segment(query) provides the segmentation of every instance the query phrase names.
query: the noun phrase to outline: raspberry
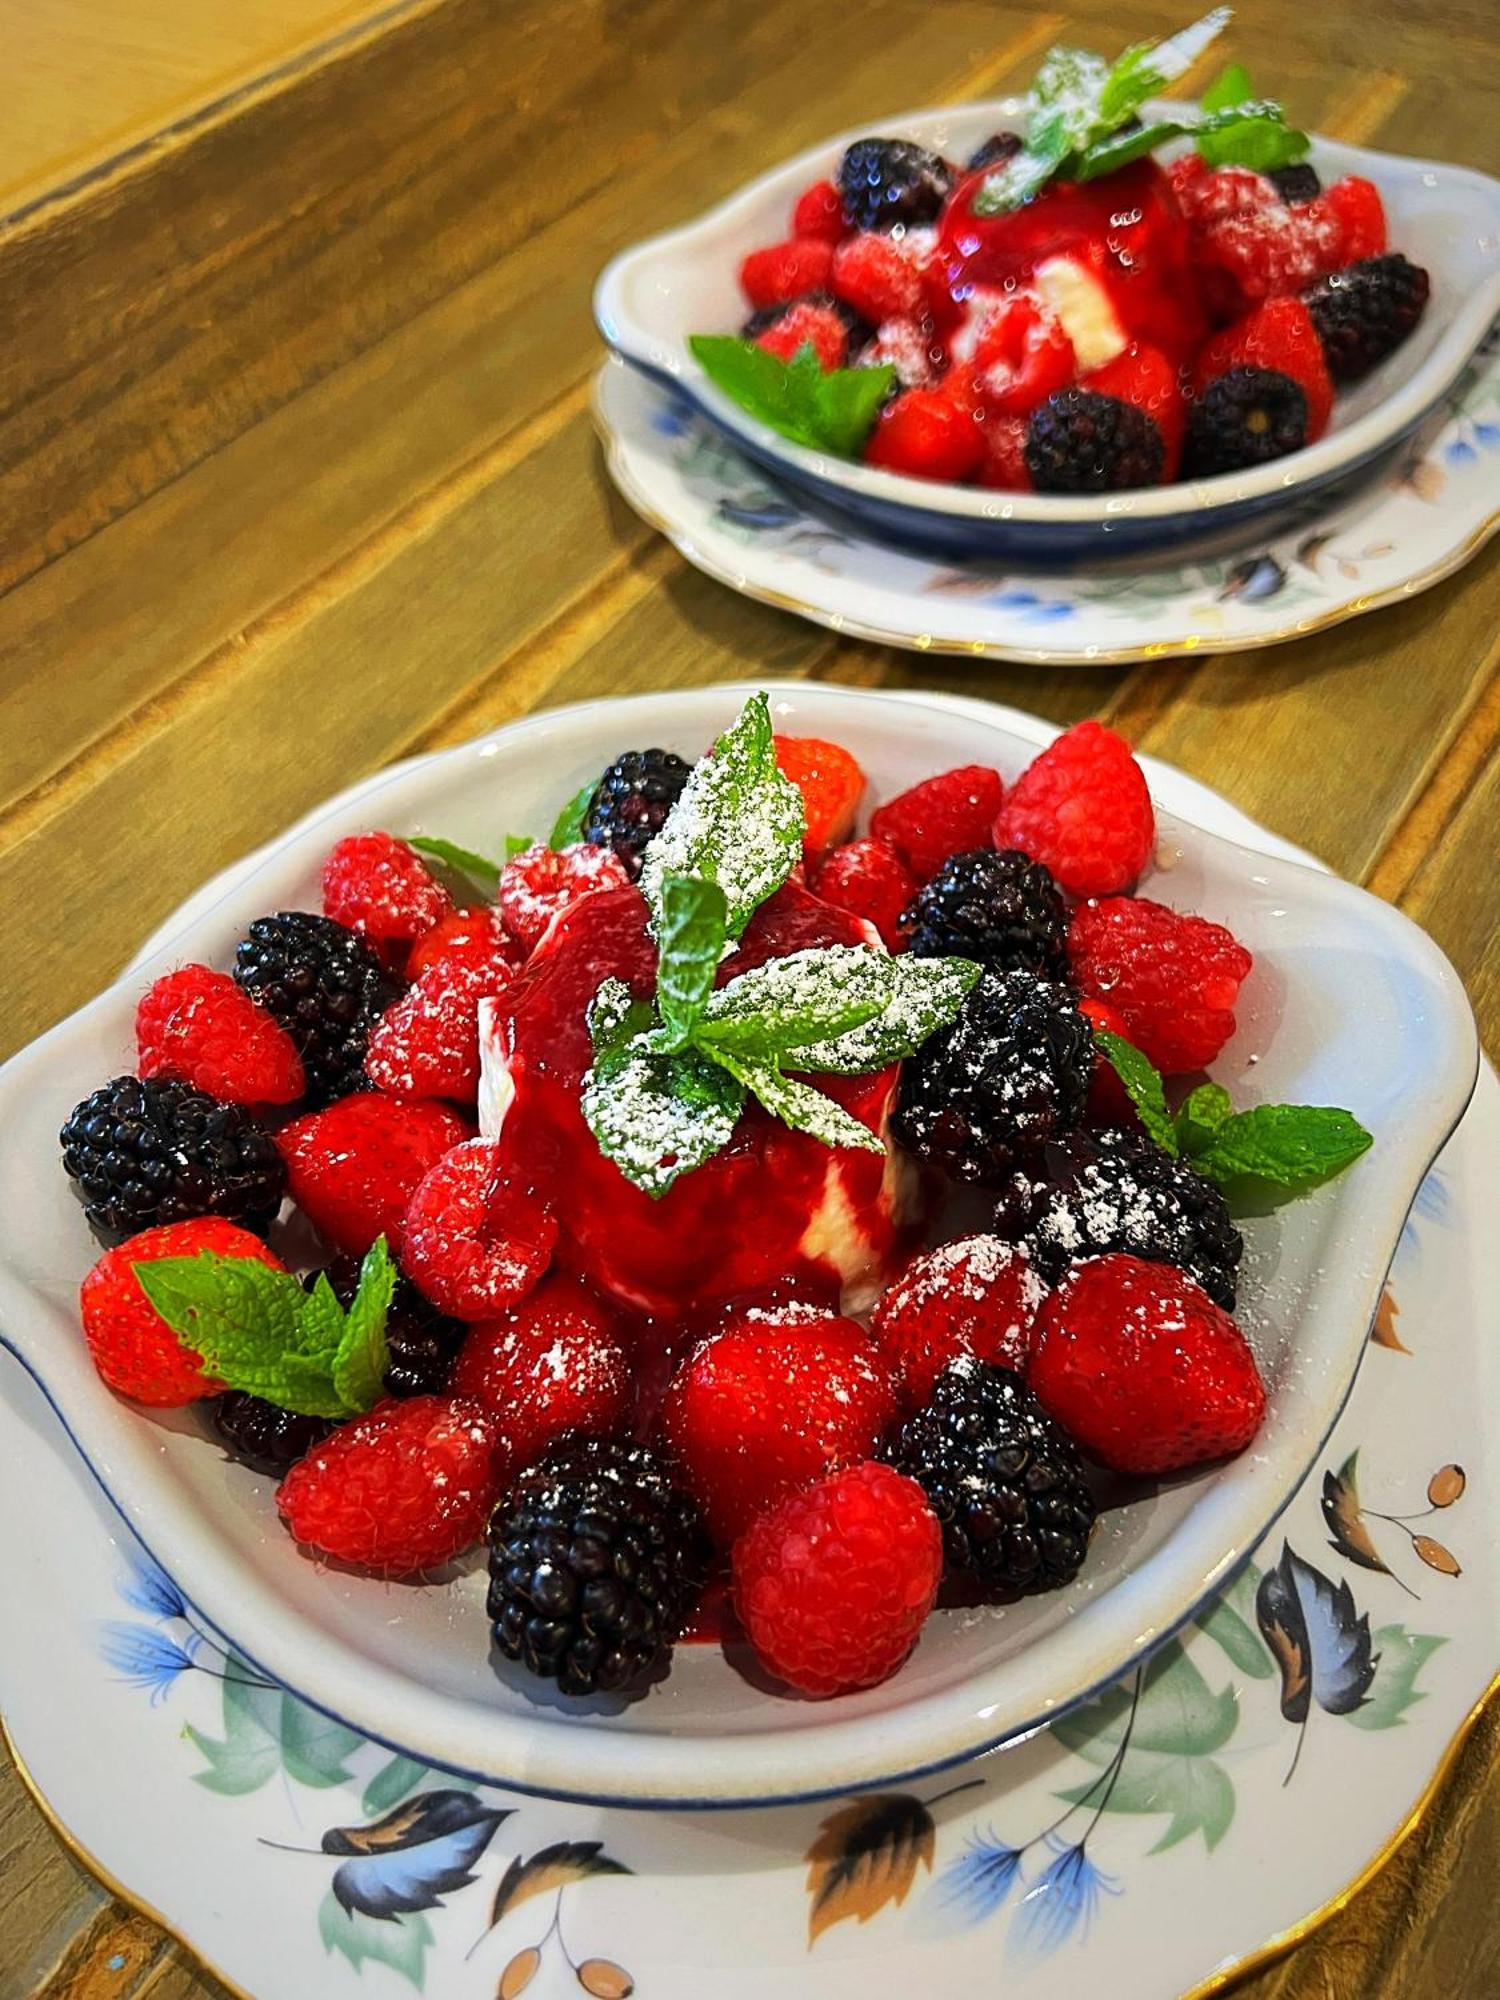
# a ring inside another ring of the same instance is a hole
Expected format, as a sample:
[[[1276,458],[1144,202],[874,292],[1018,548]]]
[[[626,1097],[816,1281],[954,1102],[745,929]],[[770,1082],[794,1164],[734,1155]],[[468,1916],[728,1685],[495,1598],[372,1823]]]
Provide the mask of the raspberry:
[[[1135,407],[1152,421],[1161,435],[1165,449],[1164,480],[1175,476],[1185,421],[1185,408],[1181,380],[1177,368],[1160,349],[1135,341],[1112,360],[1085,377],[1081,387],[1093,393],[1107,395]]]
[[[740,284],[753,307],[762,308],[787,302],[828,285],[834,251],[828,240],[810,238],[793,240],[751,252],[740,266]]]
[[[1143,411],[1117,397],[1073,386],[1050,395],[1030,414],[1024,454],[1031,483],[1038,492],[1086,494],[1123,490],[1158,484],[1164,476],[1167,449],[1160,429]]]
[[[631,1368],[618,1321],[594,1296],[569,1279],[555,1276],[543,1280],[531,1295],[500,1316],[473,1326],[451,1379],[453,1393],[477,1400],[497,1417],[505,1465],[510,1472],[531,1466],[565,1433],[607,1435],[624,1425],[631,1403]]]
[[[156,980],[139,1001],[135,1023],[139,1074],[144,1078],[176,1079],[228,1102],[248,1104],[287,1104],[302,1096],[305,1086],[304,1068],[292,1038],[227,975],[200,965],[187,965]]]
[[[1183,469],[1189,477],[1202,477],[1264,465],[1308,443],[1308,402],[1298,382],[1280,372],[1248,367],[1234,367],[1212,380],[1195,400],[1190,413]]]
[[[1086,1120],[1092,1126],[1134,1128],[1138,1123],[1133,1105],[1120,1077],[1101,1049],[1096,1049],[1093,1077],[1090,1085]],[[1129,1041],[1129,1025],[1117,1010],[1094,996],[1079,999],[1079,1010],[1094,1031],[1102,1030]]]
[[[217,1217],[203,1217],[148,1229],[106,1252],[83,1279],[79,1296],[83,1329],[97,1373],[114,1392],[155,1407],[179,1406],[218,1392],[223,1384],[203,1374],[199,1355],[180,1345],[177,1335],[149,1302],[132,1269],[136,1263],[196,1255],[205,1250],[222,1256],[253,1259],[277,1271],[285,1268],[257,1236]]]
[[[638,877],[645,848],[664,824],[691,774],[691,765],[674,753],[654,747],[624,753],[606,768],[590,800],[582,828],[585,843],[612,849],[633,881]]]
[[[794,239],[820,239],[836,243],[848,232],[841,194],[831,181],[824,179],[814,183],[799,196],[792,213],[792,234]]]
[[[288,1032],[296,1046],[306,1072],[306,1101],[310,1108],[366,1087],[363,1064],[370,1028],[400,991],[365,938],[324,916],[298,911],[283,911],[254,920],[236,950],[233,975],[237,983]],[[462,914],[443,921],[413,951],[409,964],[415,967],[419,953],[449,925],[466,921]]]
[[[885,1358],[856,1324],[832,1315],[805,1315],[781,1324],[747,1313],[698,1347],[673,1379],[663,1409],[663,1430],[689,1490],[698,1501],[717,1540],[727,1547],[754,1517],[792,1488],[836,1467],[868,1455],[896,1412],[895,1396]]]
[[[912,319],[921,316],[925,301],[923,274],[924,246],[869,232],[846,239],[833,253],[827,283],[833,294],[875,325],[894,319]]]
[[[880,806],[871,817],[870,833],[893,848],[920,882],[929,880],[950,856],[986,845],[1004,793],[999,773],[978,764],[955,768],[921,781]]]
[[[1066,991],[1026,973],[987,970],[970,992],[955,1022],[929,1037],[903,1067],[891,1129],[902,1146],[963,1182],[998,1183],[1009,1172],[1017,1154],[1077,1125],[1084,1109],[1093,1063],[1093,1044],[1088,1028]]]
[[[1321,342],[1331,377],[1340,384],[1359,380],[1405,341],[1424,313],[1430,290],[1429,274],[1399,254],[1371,257],[1329,275],[1303,295]]]
[[[469,1136],[470,1128],[454,1109],[427,1101],[402,1102],[369,1093],[348,1097],[286,1125],[277,1136],[293,1198],[326,1239],[339,1251],[360,1257],[382,1233],[395,1254],[401,1249],[403,1218],[411,1195],[427,1171],[451,1148]]]
[[[872,1334],[898,1375],[906,1408],[915,1410],[929,1399],[938,1376],[952,1362],[965,1354],[1024,1373],[1032,1321],[1047,1289],[1033,1270],[1025,1251],[992,1235],[980,1234],[954,1240],[918,1258],[877,1303],[871,1326]]]
[[[263,1474],[279,1478],[300,1458],[331,1435],[335,1427],[331,1420],[291,1412],[248,1392],[229,1390],[213,1399],[208,1415],[213,1430],[231,1458]]]
[[[431,1167],[409,1198],[402,1229],[403,1261],[408,1274],[423,1294],[442,1311],[467,1322],[485,1320],[514,1305],[532,1289],[548,1267],[557,1238],[557,1223],[529,1193],[503,1180],[498,1146],[485,1139],[470,1139],[456,1146]]]
[[[815,738],[776,735],[773,742],[778,769],[802,792],[805,811],[804,857],[810,862],[847,837],[866,784],[864,772],[851,753],[838,744]]]
[[[1300,299],[1280,298],[1271,300],[1207,342],[1194,363],[1193,388],[1201,396],[1216,379],[1237,368],[1262,370],[1288,377],[1302,389],[1307,403],[1306,440],[1315,441],[1325,430],[1331,410],[1333,392],[1317,330],[1307,306]]]
[[[1387,248],[1387,224],[1381,196],[1373,183],[1362,177],[1348,176],[1329,187],[1310,207],[1310,212],[1326,220],[1335,234],[1335,247],[1317,275],[1323,275],[1332,269],[1380,256]]]
[[[1187,1163],[1164,1152],[1141,1131],[1108,1129],[1096,1132],[1076,1132],[1045,1146],[1002,1194],[995,1226],[1021,1239],[1037,1269],[1049,1283],[1056,1283],[1073,1262],[1117,1251],[1183,1269],[1225,1310],[1233,1310],[1242,1243],[1220,1191]]]
[[[63,1164],[91,1226],[104,1237],[126,1236],[145,1228],[212,1214],[263,1233],[276,1218],[286,1185],[285,1170],[274,1139],[242,1106],[227,1104],[183,1084],[122,1076],[96,1090],[74,1108],[60,1134]]]
[[[902,389],[933,387],[947,371],[948,357],[943,344],[931,322],[922,316],[898,315],[880,320],[872,341],[860,356],[859,366],[890,366],[895,369],[897,384]]]
[[[1141,1474],[1170,1473],[1238,1452],[1254,1438],[1265,1413],[1265,1393],[1253,1355],[1235,1321],[1184,1274],[1170,1267],[1115,1253],[1076,1265],[1038,1315],[1029,1380],[1044,1408],[1095,1459],[1118,1471]]]
[[[946,1563],[952,1573],[974,1579],[987,1599],[1046,1591],[1068,1584],[1082,1567],[1097,1510],[1074,1441],[1048,1416],[1028,1387],[1013,1370],[963,1357],[938,1377],[928,1404],[903,1424],[886,1449],[889,1461],[920,1484],[940,1525]]]
[[[872,923],[889,949],[896,952],[904,943],[900,920],[918,885],[892,849],[879,839],[865,838],[835,848],[818,870],[813,886],[820,899]]]
[[[1146,898],[1108,898],[1077,909],[1068,936],[1068,954],[1075,978],[1083,991],[1105,999],[1126,1021],[1129,1039],[1165,1074],[1190,1073],[1212,1062],[1235,1031],[1235,1000],[1254,960],[1224,927],[1195,915],[1184,915]]]
[[[498,994],[514,975],[507,953],[508,942],[496,938],[488,961],[478,958],[462,962],[439,959],[420,974],[404,996],[392,1006],[370,1036],[365,1073],[377,1089],[397,1097],[450,1097],[471,1101],[476,1097],[480,1072],[477,1007],[482,999]]]
[[[1169,178],[1184,217],[1196,229],[1205,229],[1232,216],[1279,208],[1281,199],[1271,178],[1247,168],[1229,167],[1209,171],[1199,155],[1190,155],[1170,167]]]
[[[1124,739],[1092,718],[1065,731],[1041,752],[1015,782],[995,821],[992,836],[997,847],[1018,849],[1044,865],[1067,893],[1078,898],[1112,893],[1132,883],[1148,865],[1155,844],[1155,822],[1147,781]]]
[[[802,299],[778,314],[773,324],[755,336],[756,345],[784,360],[791,360],[804,345],[811,345],[823,370],[830,371],[842,368],[848,360],[849,338],[847,325],[838,311]]]
[[[1003,297],[1000,307],[982,319],[971,357],[977,391],[989,416],[1026,416],[1051,394],[1064,388],[1074,380],[1078,366],[1072,342],[1055,316],[1028,297]]]
[[[630,876],[626,866],[610,847],[585,844],[572,846],[560,853],[539,842],[506,862],[499,877],[498,906],[505,929],[527,949],[534,949],[557,914],[592,892],[629,886]]]
[[[789,1495],[750,1526],[733,1551],[734,1606],[759,1659],[770,1672],[804,1694],[825,1698],[874,1686],[894,1673],[909,1655],[934,1604],[942,1570],[942,1533],[919,1485],[886,1466],[866,1461]]]
[[[1024,457],[1028,429],[1026,419],[995,417],[985,424],[986,460],[980,471],[979,482],[982,486],[1009,491],[1032,491],[1032,479]]]
[[[498,908],[488,905],[456,911],[432,929],[413,947],[405,969],[413,981],[435,965],[460,967],[479,966],[489,970],[499,961],[517,970],[525,956],[501,923]]]
[[[290,1469],[277,1489],[277,1507],[297,1542],[329,1556],[399,1578],[448,1563],[480,1540],[499,1490],[495,1418],[472,1401],[420,1395],[403,1401],[387,1400],[340,1428]]]
[[[374,945],[400,951],[417,940],[453,911],[452,899],[413,848],[385,831],[374,831],[342,839],[330,853],[323,870],[323,908],[326,916],[368,937]]]
[[[855,229],[886,231],[935,221],[953,185],[952,171],[940,156],[911,142],[872,136],[849,145],[840,163],[838,185],[846,218]]]
[[[936,388],[905,390],[885,405],[865,447],[866,463],[905,476],[959,484],[976,474],[986,454],[983,427],[970,403],[956,390],[951,377]]]
[[[1066,979],[1068,972],[1065,944],[1067,918],[1062,896],[1047,870],[1015,850],[986,847],[951,856],[915,898],[904,917],[912,953],[924,957],[960,956],[1003,970],[1024,970],[1047,978]]]

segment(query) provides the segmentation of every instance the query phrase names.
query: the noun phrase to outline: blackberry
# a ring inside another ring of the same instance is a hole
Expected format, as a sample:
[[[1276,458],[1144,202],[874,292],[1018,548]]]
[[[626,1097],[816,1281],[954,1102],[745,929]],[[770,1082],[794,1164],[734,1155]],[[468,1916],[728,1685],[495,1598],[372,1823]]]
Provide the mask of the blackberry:
[[[152,1226],[214,1214],[263,1234],[278,1213],[285,1186],[285,1165],[271,1136],[243,1107],[221,1101],[184,1083],[120,1076],[78,1103],[60,1132],[63,1162],[92,1226],[105,1238],[122,1238]]]
[[[1315,168],[1310,163],[1302,162],[1271,171],[1268,176],[1283,202],[1302,204],[1312,201],[1322,192],[1321,180]]]
[[[1003,130],[993,134],[978,147],[968,160],[966,171],[972,172],[1002,164],[1022,150],[1024,142],[1020,134],[1009,130]]]
[[[369,1032],[401,990],[363,937],[329,918],[303,911],[284,911],[255,920],[237,948],[233,970],[236,982],[293,1036],[307,1075],[306,1103],[314,1107],[368,1087],[363,1068]]]
[[[385,1326],[390,1358],[382,1383],[387,1394],[398,1398],[445,1393],[468,1328],[464,1323],[440,1313],[404,1274],[398,1274]],[[325,1271],[333,1291],[347,1309],[358,1288],[361,1259],[350,1256],[336,1259]],[[312,1271],[304,1281],[310,1285],[319,1274]]]
[[[706,1535],[695,1503],[673,1486],[661,1461],[644,1447],[576,1436],[562,1440],[514,1484],[492,1515],[489,1531],[491,1580],[486,1604],[499,1651],[572,1697],[620,1690],[661,1669],[702,1587],[709,1555]]]
[[[987,969],[970,992],[956,1020],[927,1039],[903,1067],[892,1128],[901,1145],[961,1181],[1001,1184],[1021,1154],[1077,1126],[1083,1114],[1095,1057],[1090,1027],[1065,989],[1024,972]]]
[[[1062,895],[1048,870],[1018,851],[988,848],[953,855],[925,885],[903,915],[912,954],[923,957],[960,956],[1003,970],[1021,970],[1063,981],[1069,976],[1065,944],[1067,917]]]
[[[1423,315],[1430,292],[1429,274],[1398,253],[1368,258],[1324,278],[1302,294],[1323,347],[1329,371],[1336,383],[1360,380],[1407,338]]]
[[[834,313],[843,323],[847,331],[850,353],[856,352],[874,338],[876,328],[851,306],[826,291],[816,290],[802,295],[796,299],[777,303],[757,310],[748,317],[740,328],[741,337],[752,340],[777,325],[797,306],[816,306]]]
[[[1204,476],[1252,467],[1275,460],[1307,443],[1307,398],[1300,385],[1281,372],[1240,365],[1213,380],[1189,406],[1182,470],[1189,476]]]
[[[952,171],[940,156],[911,142],[873,136],[856,141],[845,152],[838,172],[838,185],[848,223],[858,231],[883,231],[923,225],[935,221],[953,185]]]
[[[668,817],[690,775],[691,766],[679,756],[659,748],[625,752],[605,770],[589,802],[581,831],[584,842],[611,847],[633,878],[639,875],[644,850]]]
[[[1070,1583],[1084,1561],[1097,1510],[1076,1445],[1047,1415],[1018,1374],[965,1356],[940,1374],[928,1405],[902,1424],[881,1455],[922,1486],[941,1527],[948,1572],[975,1578],[988,1598],[1044,1592]]]
[[[1112,396],[1074,387],[1055,392],[1030,415],[1023,451],[1024,462],[1038,492],[1088,494],[1136,488],[1159,483],[1165,462],[1165,446],[1160,428],[1145,412]]]
[[[1116,1252],[1177,1267],[1191,1276],[1218,1305],[1232,1312],[1243,1245],[1220,1191],[1188,1164],[1165,1153],[1142,1133],[1080,1130],[1045,1145],[1037,1157],[1016,1173],[1000,1201],[996,1224],[1000,1233],[1019,1239],[1048,1283],[1056,1284],[1073,1261]]]
[[[332,1420],[290,1412],[249,1392],[228,1389],[212,1401],[208,1414],[213,1429],[231,1457],[264,1474],[278,1477],[335,1430]]]

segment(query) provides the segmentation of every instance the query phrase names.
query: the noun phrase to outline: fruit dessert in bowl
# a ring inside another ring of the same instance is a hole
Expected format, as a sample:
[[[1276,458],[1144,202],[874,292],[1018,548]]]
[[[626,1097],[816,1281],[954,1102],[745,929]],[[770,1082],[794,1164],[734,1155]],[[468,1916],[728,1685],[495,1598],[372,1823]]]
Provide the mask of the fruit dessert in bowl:
[[[0,1189],[20,1218],[0,1257],[0,1324],[125,1516],[225,1643],[336,1717],[444,1766],[555,1794],[662,1804],[764,1801],[866,1785],[1002,1742],[1086,1695],[1190,1616],[1296,1490],[1345,1396],[1410,1198],[1473,1085],[1474,1031],[1452,971],[1410,923],[1355,889],[1165,817],[1127,745],[1094,723],[1056,739],[982,704],[822,689],[718,690],[561,710],[385,775],[328,808],[208,893],[150,961],[4,1070]]]
[[[595,311],[608,340],[627,361],[675,384],[766,467],[858,527],[946,553],[1090,559],[1210,540],[1320,495],[1324,503],[1391,452],[1445,393],[1500,310],[1500,186],[1478,175],[1309,140],[1233,66],[1191,107],[1153,96],[1185,74],[1228,18],[1222,8],[1172,39],[1130,49],[1112,65],[1079,49],[1053,49],[1026,100],[911,115],[835,141],[768,175],[697,223],[626,252],[600,278]]]

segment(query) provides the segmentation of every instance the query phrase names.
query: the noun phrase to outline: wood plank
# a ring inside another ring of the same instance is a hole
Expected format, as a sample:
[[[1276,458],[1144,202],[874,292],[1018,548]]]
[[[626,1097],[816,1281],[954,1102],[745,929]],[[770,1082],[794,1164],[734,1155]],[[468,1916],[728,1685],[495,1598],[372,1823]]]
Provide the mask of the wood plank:
[[[80,1926],[93,1921],[108,1902],[104,1891],[49,1833],[12,1764],[0,1747],[0,1876],[10,1910],[24,1912],[24,1921],[0,1925],[0,1994],[29,1994],[60,1964]]]

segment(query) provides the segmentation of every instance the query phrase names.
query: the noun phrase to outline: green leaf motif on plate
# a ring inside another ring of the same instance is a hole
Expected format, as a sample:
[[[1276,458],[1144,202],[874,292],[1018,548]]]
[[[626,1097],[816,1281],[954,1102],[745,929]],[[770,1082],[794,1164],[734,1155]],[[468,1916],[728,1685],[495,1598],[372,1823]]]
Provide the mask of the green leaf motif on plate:
[[[343,1909],[330,1891],[318,1908],[319,1937],[328,1953],[340,1953],[357,1973],[369,1962],[386,1965],[419,1992],[424,1988],[426,1955],[435,1940],[431,1925],[422,1913],[409,1913],[389,1919],[377,1919]]]
[[[1446,1641],[1443,1637],[1409,1632],[1404,1626],[1398,1624],[1378,1629],[1373,1638],[1381,1661],[1366,1703],[1350,1713],[1346,1719],[1361,1729],[1382,1730],[1403,1725],[1406,1711],[1427,1697],[1416,1685],[1424,1664]]]

